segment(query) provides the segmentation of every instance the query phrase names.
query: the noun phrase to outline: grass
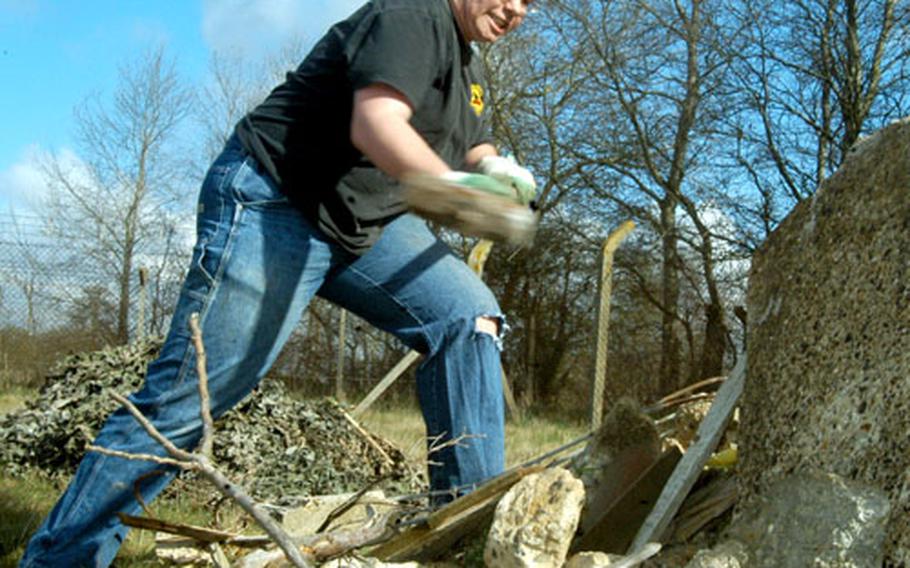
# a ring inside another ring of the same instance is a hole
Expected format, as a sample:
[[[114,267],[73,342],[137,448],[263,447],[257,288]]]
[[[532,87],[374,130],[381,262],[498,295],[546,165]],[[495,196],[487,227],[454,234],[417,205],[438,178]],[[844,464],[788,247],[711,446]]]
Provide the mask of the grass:
[[[527,414],[519,418],[508,421],[506,425],[506,467],[523,463],[548,451],[580,437],[587,432],[587,425],[562,419]],[[425,457],[425,431],[419,409],[415,406],[400,405],[370,409],[358,420],[370,431],[379,434],[395,443],[406,452],[409,458],[422,461]]]
[[[19,408],[24,405],[25,401],[34,396],[37,390],[18,387],[12,387],[4,389],[0,393],[0,415],[4,414],[11,411]]]
[[[16,566],[32,533],[36,530],[64,488],[64,482],[50,480],[38,475],[28,475],[17,478],[0,476],[0,568],[12,568]],[[182,487],[182,491],[172,491],[168,498],[160,499],[152,505],[153,515],[158,518],[175,522],[220,528],[231,531],[245,532],[249,525],[240,510],[232,504],[225,504],[218,512],[218,523],[213,518],[214,506],[205,502],[207,493],[196,488]],[[154,551],[154,535],[151,531],[130,531],[114,563],[114,567],[158,567],[167,565],[157,558]]]
[[[0,474],[0,568],[14,567],[21,556],[29,537],[37,528],[63,489],[63,483],[48,480],[36,475],[15,478]],[[506,454],[508,467],[521,463],[574,439],[586,432],[585,425],[542,417],[526,416],[507,423]],[[390,440],[407,452],[410,459],[421,462],[425,459],[424,426],[417,406],[398,405],[372,408],[358,420],[364,427]],[[219,524],[213,521],[213,507],[200,496],[207,493],[197,489],[181,487],[182,491],[171,491],[172,497],[156,501],[153,506],[155,516],[171,521],[219,528],[240,532],[250,528],[243,515],[234,505],[222,507]],[[121,567],[158,567],[167,565],[154,556],[154,535],[147,531],[131,531],[114,564]],[[24,391],[0,394],[0,414],[19,408],[33,391]]]

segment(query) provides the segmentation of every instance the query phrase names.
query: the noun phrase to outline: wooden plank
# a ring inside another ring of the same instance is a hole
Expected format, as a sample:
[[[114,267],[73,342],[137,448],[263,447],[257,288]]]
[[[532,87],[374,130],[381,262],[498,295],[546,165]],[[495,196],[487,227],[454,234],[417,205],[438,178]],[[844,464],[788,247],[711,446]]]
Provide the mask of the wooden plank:
[[[514,398],[513,392],[509,383],[504,367],[500,363],[501,370],[502,386],[505,400],[509,415],[513,419],[518,419],[522,416],[519,408]]]
[[[715,400],[697,431],[695,440],[677,466],[662,492],[658,501],[640,529],[629,550],[630,554],[640,549],[649,542],[657,541],[661,538],[700,474],[706,461],[710,458],[720,439],[743,391],[747,361],[744,353],[728,379],[723,384],[718,391]]]
[[[398,377],[402,374],[420,357],[420,353],[412,349],[386,374],[380,382],[353,410],[350,414],[354,417],[357,417],[370,407],[381,394],[391,386]]]
[[[663,457],[658,443],[643,443],[621,450],[597,475],[597,486],[592,488],[588,491],[590,495],[586,500],[589,510],[582,516],[579,526],[579,533],[583,534],[587,532],[602,519],[602,513],[614,505],[617,500],[630,490],[648,470]],[[622,548],[618,552],[624,552],[626,548]]]
[[[504,494],[509,488],[527,475],[541,471],[546,468],[538,465],[508,471],[488,481],[470,493],[453,501],[431,514],[427,520],[427,525],[431,528],[440,528],[461,514],[475,508],[490,498]]]
[[[723,514],[735,505],[738,495],[735,479],[730,477],[716,479],[701,489],[695,492],[686,499],[671,526],[672,542],[684,542],[701,530],[710,522]]]
[[[386,562],[428,562],[449,554],[451,546],[461,539],[484,529],[492,520],[499,497],[488,500],[440,529],[434,529],[424,526],[414,527],[367,553]]]
[[[344,365],[346,342],[347,314],[347,310],[340,308],[338,339],[338,348],[336,366],[335,389],[335,398],[339,401],[344,401],[345,397],[343,381],[344,377]]]
[[[654,463],[623,493],[610,504],[603,507],[598,513],[592,512],[592,516],[596,515],[596,519],[589,523],[590,527],[573,545],[572,552],[587,551],[600,551],[615,554],[624,554],[636,535],[636,532],[657,501],[667,480],[682,457],[680,450],[673,447]]]
[[[408,529],[372,550],[369,554],[385,561],[429,560],[438,553],[444,553],[447,547],[460,538],[483,526],[488,521],[501,497],[516,483],[529,474],[543,470],[544,466],[532,466],[507,472],[489,481],[471,493],[458,499],[439,509],[428,517],[426,524]]]

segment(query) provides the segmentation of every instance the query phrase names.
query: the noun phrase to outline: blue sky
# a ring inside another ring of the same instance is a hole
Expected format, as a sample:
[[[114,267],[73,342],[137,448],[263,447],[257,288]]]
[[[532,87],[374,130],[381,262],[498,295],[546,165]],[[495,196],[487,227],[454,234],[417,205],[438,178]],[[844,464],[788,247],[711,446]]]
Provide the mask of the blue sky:
[[[0,175],[0,213],[12,206],[21,209],[27,195],[36,191],[40,179],[34,165],[36,155],[46,151],[66,152],[72,149],[72,108],[92,93],[109,94],[117,83],[118,67],[148,49],[164,44],[169,55],[175,58],[181,76],[194,83],[204,83],[212,53],[238,50],[250,59],[264,57],[293,38],[300,36],[308,47],[332,23],[348,14],[365,0],[80,0],[0,0]]]

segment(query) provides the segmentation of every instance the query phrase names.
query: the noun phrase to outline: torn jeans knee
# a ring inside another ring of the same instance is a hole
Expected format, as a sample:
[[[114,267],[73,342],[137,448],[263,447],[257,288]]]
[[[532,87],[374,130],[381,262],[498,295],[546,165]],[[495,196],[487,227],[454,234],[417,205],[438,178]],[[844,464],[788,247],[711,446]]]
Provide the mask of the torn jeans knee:
[[[490,335],[493,339],[498,351],[502,352],[503,348],[503,339],[511,327],[506,323],[506,316],[500,313],[495,315],[478,315],[475,319],[475,326],[474,330],[475,334],[484,333]]]

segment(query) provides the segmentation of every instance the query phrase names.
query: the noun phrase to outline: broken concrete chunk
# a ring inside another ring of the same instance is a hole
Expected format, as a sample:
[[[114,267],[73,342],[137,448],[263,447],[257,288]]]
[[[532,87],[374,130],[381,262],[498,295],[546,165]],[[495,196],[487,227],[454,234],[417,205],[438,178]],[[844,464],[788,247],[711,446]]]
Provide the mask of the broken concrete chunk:
[[[600,552],[583,552],[574,555],[569,559],[564,568],[602,568],[611,566],[612,556],[606,553]]]
[[[638,403],[630,398],[621,398],[612,406],[604,421],[582,453],[573,459],[567,468],[583,481],[586,494],[586,504],[583,513],[585,517],[591,516],[590,512],[600,510],[608,506],[649,467],[660,457],[661,446],[660,437],[653,420],[643,413]],[[585,531],[590,527],[592,519],[582,518],[582,525]]]
[[[609,554],[601,552],[585,552],[579,553],[571,557],[569,561],[565,564],[564,568],[633,568],[640,565],[644,562],[657,554],[661,549],[660,543],[649,543],[640,550],[632,554],[624,556]]]
[[[282,526],[289,534],[298,535],[308,535],[315,534],[328,517],[332,513],[351,499],[355,493],[308,497],[303,505],[286,510],[282,516],[281,521]],[[380,490],[367,492],[359,498],[356,504],[332,521],[325,530],[343,530],[362,525],[369,521],[371,515],[382,514],[399,507],[397,503],[386,498],[384,493]]]
[[[542,568],[562,566],[577,526],[584,500],[584,485],[567,470],[562,468],[552,468],[528,476],[515,485],[502,499],[497,506],[484,553],[485,564],[492,568],[534,567]]]
[[[890,506],[887,496],[881,491],[860,483],[846,480],[836,475],[813,472],[793,475],[777,482],[759,497],[754,508],[745,510],[729,531],[732,538],[741,542],[745,545],[754,561],[750,566],[782,568],[802,568],[808,566],[866,567],[883,565],[887,521],[890,513]]]
[[[734,540],[730,540],[717,545],[712,549],[699,551],[686,566],[686,568],[746,568],[751,565],[749,554],[744,544]]]

